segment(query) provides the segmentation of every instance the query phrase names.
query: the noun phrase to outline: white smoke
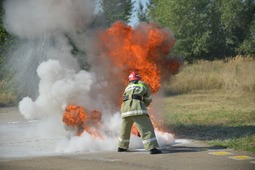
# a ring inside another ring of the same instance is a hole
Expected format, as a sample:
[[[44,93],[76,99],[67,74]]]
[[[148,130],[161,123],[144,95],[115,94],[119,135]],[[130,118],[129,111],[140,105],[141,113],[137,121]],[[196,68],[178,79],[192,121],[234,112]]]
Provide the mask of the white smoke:
[[[20,1],[14,0],[9,0],[4,2],[6,12],[5,17],[5,26],[9,32],[13,33],[17,35],[22,38],[30,38],[28,39],[37,38],[41,38],[45,32],[51,35],[58,33],[72,32],[84,30],[89,23],[94,12],[94,0],[24,0]]]
[[[40,64],[37,70],[38,75],[40,79],[39,88],[39,95],[37,99],[33,102],[31,98],[27,97],[23,98],[19,105],[20,110],[21,114],[23,114],[25,118],[30,119],[35,119],[42,118],[46,116],[50,116],[52,114],[57,114],[61,115],[64,111],[65,106],[69,104],[75,104],[83,106],[91,105],[93,104],[89,99],[89,95],[90,89],[92,85],[95,81],[95,75],[86,71],[82,70],[76,74],[75,74],[74,70],[70,70],[65,68],[60,65],[59,61],[55,60],[49,60]]]
[[[98,65],[94,55],[94,51],[90,52],[89,50],[94,50],[90,43],[89,49],[85,47],[88,42],[87,36],[79,31],[85,31],[93,16],[94,12],[94,0],[24,0],[20,1],[14,0],[9,0],[4,3],[6,13],[4,22],[7,30],[25,40],[26,43],[20,45],[15,53],[12,61],[18,69],[17,76],[26,84],[25,88],[29,90],[30,87],[29,82],[35,83],[36,82],[31,74],[37,73],[39,79],[38,90],[38,95],[34,100],[30,97],[26,97],[21,100],[19,104],[20,113],[27,119],[37,119],[41,122],[38,127],[37,131],[38,135],[46,136],[58,136],[67,135],[67,138],[59,143],[56,147],[56,152],[92,151],[107,150],[115,150],[117,147],[121,119],[120,114],[115,108],[111,106],[109,98],[105,97],[105,93],[112,95],[109,89],[105,90],[108,84],[106,77],[110,77],[107,73],[107,68],[103,65]],[[99,133],[102,135],[103,139],[93,137],[85,131],[80,137],[74,136],[72,132],[66,131],[62,119],[65,107],[70,104],[83,106],[91,110],[95,109],[102,111],[102,122],[103,128],[99,129]],[[79,69],[79,64],[72,53],[73,48],[70,44],[66,34],[73,38],[73,42],[81,49],[87,50],[87,60],[91,62],[91,67],[96,66],[96,68],[92,68],[90,72]],[[160,145],[168,144],[173,142],[173,137],[169,134],[156,131]],[[143,147],[140,138],[132,136],[131,148]],[[34,67],[38,69],[31,69]]]

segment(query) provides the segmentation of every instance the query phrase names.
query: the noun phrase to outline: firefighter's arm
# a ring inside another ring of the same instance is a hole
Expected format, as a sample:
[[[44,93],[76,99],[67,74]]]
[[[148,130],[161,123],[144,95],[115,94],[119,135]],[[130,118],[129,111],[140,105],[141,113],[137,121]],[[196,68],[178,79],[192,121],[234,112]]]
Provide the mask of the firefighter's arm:
[[[146,107],[148,107],[152,101],[152,99],[150,91],[149,86],[146,85],[146,93],[143,97],[143,101]]]

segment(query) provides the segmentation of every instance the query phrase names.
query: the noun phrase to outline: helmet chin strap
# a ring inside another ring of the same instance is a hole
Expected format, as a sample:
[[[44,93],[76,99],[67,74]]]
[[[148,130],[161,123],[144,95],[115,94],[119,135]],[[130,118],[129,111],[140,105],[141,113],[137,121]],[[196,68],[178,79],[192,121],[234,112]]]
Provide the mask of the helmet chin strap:
[[[137,84],[139,80],[134,80],[130,82],[133,82],[131,83]]]

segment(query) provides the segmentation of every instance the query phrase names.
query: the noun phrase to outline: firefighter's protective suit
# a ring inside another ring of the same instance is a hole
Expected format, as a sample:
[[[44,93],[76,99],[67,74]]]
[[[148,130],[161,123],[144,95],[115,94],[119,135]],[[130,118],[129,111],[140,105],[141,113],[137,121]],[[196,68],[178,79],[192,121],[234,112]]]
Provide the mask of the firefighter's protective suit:
[[[144,147],[146,150],[150,150],[154,148],[158,147],[158,145],[153,126],[149,117],[146,107],[148,107],[152,101],[151,95],[149,87],[145,82],[139,80],[137,81],[130,81],[124,92],[123,97],[123,102],[121,106],[122,124],[119,141],[119,148],[127,149],[129,146],[131,129],[134,122],[141,136]]]

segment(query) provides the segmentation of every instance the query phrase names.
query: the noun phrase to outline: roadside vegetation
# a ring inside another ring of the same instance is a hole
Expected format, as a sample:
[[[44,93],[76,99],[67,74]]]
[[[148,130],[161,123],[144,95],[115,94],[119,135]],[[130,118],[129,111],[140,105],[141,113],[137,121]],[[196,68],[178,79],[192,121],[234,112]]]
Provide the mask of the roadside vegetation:
[[[16,104],[17,104],[17,97],[15,91],[12,89],[10,84],[8,83],[11,81],[4,80],[0,80],[0,107],[13,106]]]
[[[186,138],[204,141],[211,145],[226,147],[246,151],[255,152],[255,75],[255,59],[238,56],[234,58],[226,61],[199,61],[191,65],[187,65],[183,67],[182,71],[171,79],[171,82],[164,85],[166,96],[164,100],[165,108],[164,123],[176,136],[176,138]]]

